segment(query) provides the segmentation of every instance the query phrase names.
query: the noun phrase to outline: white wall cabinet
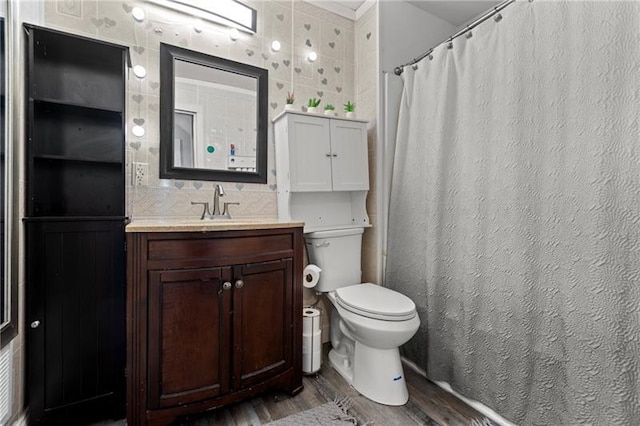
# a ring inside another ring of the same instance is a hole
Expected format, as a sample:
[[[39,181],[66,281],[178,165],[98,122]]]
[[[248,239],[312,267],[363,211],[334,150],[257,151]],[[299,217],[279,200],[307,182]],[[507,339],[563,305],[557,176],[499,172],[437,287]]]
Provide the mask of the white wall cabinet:
[[[304,232],[360,226],[369,227],[369,220],[366,211],[366,198],[369,187],[368,154],[367,145],[367,122],[360,120],[334,118],[299,112],[284,112],[274,119],[276,150],[278,205],[278,215],[281,220],[297,220],[305,222]]]
[[[290,190],[298,192],[333,191],[353,191],[369,189],[368,174],[368,163],[366,122],[357,121],[298,114],[287,114],[283,119],[282,126],[286,126],[282,135],[288,139],[290,157],[289,161],[290,173]]]

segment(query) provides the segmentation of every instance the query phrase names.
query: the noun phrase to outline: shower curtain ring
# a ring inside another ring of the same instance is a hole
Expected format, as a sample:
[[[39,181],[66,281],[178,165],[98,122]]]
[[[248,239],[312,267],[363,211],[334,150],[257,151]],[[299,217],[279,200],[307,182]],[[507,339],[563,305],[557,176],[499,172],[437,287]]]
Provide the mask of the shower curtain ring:
[[[496,14],[494,18],[495,22],[500,22],[502,19],[502,15],[498,13],[499,14]]]

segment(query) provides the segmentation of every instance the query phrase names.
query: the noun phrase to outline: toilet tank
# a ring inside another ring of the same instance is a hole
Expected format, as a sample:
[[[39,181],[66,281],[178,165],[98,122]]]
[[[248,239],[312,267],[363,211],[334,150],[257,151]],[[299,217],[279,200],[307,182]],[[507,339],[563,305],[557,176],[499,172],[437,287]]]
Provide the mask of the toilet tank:
[[[329,292],[341,287],[361,283],[361,250],[362,236],[364,228],[355,228],[313,232],[305,234],[305,242],[310,262],[319,266],[322,270],[319,281],[315,288],[316,291]]]

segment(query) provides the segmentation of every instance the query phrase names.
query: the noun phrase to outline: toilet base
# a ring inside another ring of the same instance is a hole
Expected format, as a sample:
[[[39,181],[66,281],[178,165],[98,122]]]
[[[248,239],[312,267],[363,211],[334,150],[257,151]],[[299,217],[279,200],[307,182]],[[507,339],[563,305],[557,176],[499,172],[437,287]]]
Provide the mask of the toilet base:
[[[399,406],[406,404],[409,398],[408,392],[398,349],[382,349],[372,348],[356,341],[353,363],[346,354],[342,354],[332,349],[329,354],[329,363],[350,385],[364,396],[373,401],[384,405]]]
[[[346,354],[340,353],[333,348],[329,353],[328,357],[329,359],[329,364],[348,382],[346,383],[352,384],[353,380],[353,366],[352,362]]]

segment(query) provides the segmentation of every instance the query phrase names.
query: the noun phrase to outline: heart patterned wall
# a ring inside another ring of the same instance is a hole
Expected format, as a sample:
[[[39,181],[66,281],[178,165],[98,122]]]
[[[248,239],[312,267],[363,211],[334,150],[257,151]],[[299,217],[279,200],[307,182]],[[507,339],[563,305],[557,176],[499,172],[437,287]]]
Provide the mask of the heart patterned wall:
[[[127,214],[132,217],[199,217],[199,207],[190,205],[190,201],[204,201],[211,198],[215,182],[173,180],[159,179],[159,47],[162,42],[269,69],[269,121],[284,109],[286,92],[295,90],[296,106],[301,107],[310,97],[321,97],[323,104],[330,103],[339,107],[348,101],[355,101],[355,83],[354,22],[299,0],[280,0],[244,1],[258,12],[258,32],[254,35],[242,34],[236,41],[231,40],[225,27],[200,21],[202,32],[194,29],[195,19],[143,1],[58,0],[45,2],[45,25],[49,27],[129,46],[133,65],[143,65],[147,70],[147,77],[140,79],[129,73],[127,89],[127,201]],[[275,150],[271,125],[269,131],[268,182],[264,184],[223,183],[228,195],[228,201],[241,203],[235,211],[236,216],[277,216]],[[130,171],[132,162],[149,163],[148,183],[143,186],[131,186]],[[145,9],[145,18],[141,23],[133,19],[132,12],[135,6]],[[139,138],[130,133],[134,124],[145,127],[145,135]],[[318,52],[318,60],[312,63],[305,59],[310,50]],[[282,48],[274,53],[270,47],[273,40],[280,41]]]

